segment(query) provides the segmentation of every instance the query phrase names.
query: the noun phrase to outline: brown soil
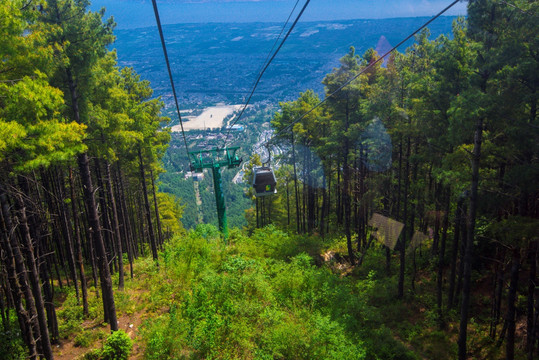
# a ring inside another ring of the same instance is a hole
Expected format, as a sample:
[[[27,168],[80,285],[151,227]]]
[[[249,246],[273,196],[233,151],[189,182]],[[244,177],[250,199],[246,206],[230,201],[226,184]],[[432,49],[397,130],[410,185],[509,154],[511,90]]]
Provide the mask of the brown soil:
[[[140,308],[140,310],[131,314],[124,314],[118,313],[118,329],[126,332],[133,341],[133,348],[131,353],[129,359],[134,360],[143,359],[144,350],[141,345],[140,328],[147,315],[144,306],[134,308]],[[54,356],[56,360],[61,360],[82,359],[84,355],[94,349],[101,349],[106,339],[99,339],[90,344],[88,347],[81,347],[75,346],[75,338],[77,334],[73,334],[67,339],[60,340],[59,344],[53,346]],[[86,320],[82,325],[83,330],[94,332],[102,332],[107,335],[110,329],[108,325],[95,320]],[[130,300],[139,306],[143,300],[141,300],[142,295],[146,292],[144,289],[126,289],[125,292],[129,294]]]

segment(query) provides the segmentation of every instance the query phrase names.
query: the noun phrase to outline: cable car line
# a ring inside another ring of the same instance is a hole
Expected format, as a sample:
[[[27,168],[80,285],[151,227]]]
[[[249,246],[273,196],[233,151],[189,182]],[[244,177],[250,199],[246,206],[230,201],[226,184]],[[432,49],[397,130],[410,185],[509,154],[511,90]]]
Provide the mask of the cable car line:
[[[285,30],[296,8],[299,3],[299,0],[297,0],[287,19],[283,25],[279,34],[275,40],[271,49],[268,53],[264,61],[261,65],[257,71],[258,74],[264,67],[273,52],[273,51],[277,45],[277,44]],[[253,88],[256,82],[256,79],[255,79],[252,86]]]
[[[326,102],[327,100],[335,95],[357,78],[364,73],[370,69],[375,65],[380,62],[388,55],[394,51],[404,43],[410,39],[427,26],[459,2],[461,0],[455,0],[449,5],[409,35],[395,46],[380,57],[375,61],[370,63],[362,70],[358,74],[354,76],[344,83],[338,88],[333,92],[325,97],[325,98],[312,108],[303,114],[298,118],[294,120],[282,129],[273,135],[267,142],[267,144],[270,144],[272,140],[295,124],[302,120],[309,114]]]
[[[307,0],[304,5],[300,12],[297,16],[294,22],[281,42],[279,46],[275,51],[260,73],[247,99],[247,100],[240,113],[232,123],[229,127],[228,131],[224,141],[224,146],[226,149],[226,146],[230,132],[230,130],[237,122],[241,117],[245,111],[263,75],[286,41],[304,12],[311,0]]]
[[[260,73],[267,63],[274,50],[277,45],[289,22],[298,5],[300,0],[297,0],[293,8],[288,16],[288,17],[283,25],[279,34],[276,38],[271,49],[268,53],[263,63],[262,63],[256,73]],[[226,142],[228,138],[229,133],[231,129],[232,125],[228,128],[225,138],[225,148],[226,146]],[[257,78],[253,81],[253,86],[252,84],[251,88],[255,88],[256,87],[258,78]]]
[[[180,122],[181,130],[183,136],[184,144],[189,157],[189,150],[183,125],[183,122],[181,117],[179,105],[176,92],[172,74],[169,60],[165,42],[161,24],[159,13],[157,5],[156,0],[152,0],[153,7],[159,33],[163,50],[164,56],[168,71],[170,81],[178,117]]]

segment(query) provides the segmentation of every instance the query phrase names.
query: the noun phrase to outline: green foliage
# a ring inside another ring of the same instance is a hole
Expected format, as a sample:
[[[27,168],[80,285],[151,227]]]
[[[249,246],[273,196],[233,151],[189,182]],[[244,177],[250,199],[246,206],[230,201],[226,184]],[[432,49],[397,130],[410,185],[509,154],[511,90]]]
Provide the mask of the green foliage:
[[[118,330],[109,335],[103,345],[102,349],[93,349],[86,353],[83,357],[86,360],[127,360],[132,350],[133,342],[129,336],[122,330]]]
[[[322,246],[322,241],[319,237],[303,235],[293,235],[278,229],[273,225],[269,225],[263,228],[254,230],[253,234],[249,237],[239,236],[236,240],[231,236],[231,241],[235,243],[239,251],[253,257],[270,258],[285,260],[304,252],[314,256],[320,253]]]
[[[27,358],[27,351],[23,342],[20,331],[17,321],[17,316],[14,310],[10,310],[7,314],[9,317],[9,322],[6,327],[2,326],[0,332],[0,358],[7,360],[22,360]]]
[[[74,341],[74,345],[77,347],[82,347],[86,348],[90,346],[92,342],[91,335],[90,337],[91,332],[85,331],[81,331],[75,336]]]
[[[84,317],[82,304],[77,304],[77,300],[74,289],[70,288],[65,295],[65,299],[60,310],[57,311],[58,324],[60,337],[66,339],[73,334],[79,334],[83,332],[81,324],[85,318]],[[88,318],[95,319],[102,319],[103,315],[102,301],[100,297],[93,296],[89,296],[88,300],[89,314]],[[95,289],[93,286],[88,288],[88,294],[95,293]]]
[[[77,300],[73,290],[67,293],[66,298],[64,302],[61,310],[57,311],[57,315],[59,323],[59,329],[60,337],[66,339],[73,333],[78,333],[82,332],[81,324],[84,317],[82,306],[77,304]]]
[[[98,360],[100,359],[101,351],[100,349],[93,349],[84,354],[83,359],[86,360]]]
[[[163,269],[155,276],[163,277],[161,281],[152,281],[151,300],[169,306],[169,312],[148,321],[144,324],[143,337],[146,346],[145,359],[185,358],[190,359],[210,358],[215,359],[248,358],[257,359],[414,359],[413,355],[395,340],[390,330],[382,325],[383,317],[370,297],[386,290],[373,273],[357,283],[332,273],[329,269],[316,267],[311,257],[292,248],[302,241],[301,237],[290,236],[270,226],[256,231],[251,238],[233,231],[230,238],[232,245],[225,249],[211,234],[214,228],[200,227],[184,238],[176,237],[163,250]]]
[[[132,349],[133,343],[130,337],[123,330],[119,330],[112,333],[106,340],[102,350],[100,358],[104,360],[127,360]]]

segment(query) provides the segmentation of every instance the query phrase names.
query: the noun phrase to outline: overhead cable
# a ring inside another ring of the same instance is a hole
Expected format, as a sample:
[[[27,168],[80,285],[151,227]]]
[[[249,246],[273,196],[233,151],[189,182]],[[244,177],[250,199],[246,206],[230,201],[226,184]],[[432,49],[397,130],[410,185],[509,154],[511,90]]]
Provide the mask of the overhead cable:
[[[169,60],[165,42],[163,33],[159,14],[157,6],[156,0],[152,0],[153,7],[159,33],[163,50],[164,55],[168,71],[170,81],[178,117],[179,119],[184,142],[186,149],[188,157],[189,155],[189,150],[183,125],[183,122],[181,117],[180,110],[175,88]]]
[[[263,69],[268,60],[272,54],[279,41],[287,26],[300,0],[296,0],[296,2],[287,19],[283,25],[279,34],[276,38],[271,49],[268,53],[265,60],[264,61],[259,68],[257,72],[258,73]],[[252,86],[253,88],[256,81],[256,79],[255,79]]]
[[[240,113],[228,128],[227,134],[224,143],[224,148],[226,146],[230,132],[230,129],[239,121],[246,109],[263,75],[286,41],[304,12],[311,0],[307,0],[304,5],[300,12],[297,16],[294,22],[281,42],[279,46],[275,51],[260,73]]]
[[[334,91],[328,95],[321,101],[316,105],[276,133],[265,143],[270,144],[272,140],[279,136],[280,134],[289,129],[289,128],[303,119],[309,114],[326,102],[327,100],[335,95],[357,78],[364,73],[380,62],[388,55],[410,39],[427,26],[435,20],[442,15],[452,7],[461,0],[455,0],[449,5],[445,8],[400,42],[390,50],[388,51],[376,60],[367,65],[367,66],[356,75],[351,78]]]

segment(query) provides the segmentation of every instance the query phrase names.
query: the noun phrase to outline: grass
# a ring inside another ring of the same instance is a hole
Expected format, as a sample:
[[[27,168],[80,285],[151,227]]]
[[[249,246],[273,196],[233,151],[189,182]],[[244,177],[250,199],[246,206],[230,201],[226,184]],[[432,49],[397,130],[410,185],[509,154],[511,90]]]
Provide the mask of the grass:
[[[346,248],[342,238],[323,241],[316,237],[294,237],[271,227],[255,231],[250,238],[238,231],[231,231],[230,245],[224,246],[214,229],[206,227],[169,241],[160,253],[159,268],[151,258],[139,258],[135,264],[135,279],[127,279],[124,292],[115,291],[118,319],[137,319],[139,331],[130,333],[135,343],[135,356],[151,359],[354,359],[454,359],[457,351],[458,310],[445,311],[446,328],[442,329],[438,326],[436,309],[434,264],[426,248],[416,256],[418,272],[414,291],[410,283],[412,268],[411,257],[407,258],[405,296],[403,300],[396,299],[398,276],[398,254],[393,255],[391,271],[386,270],[385,250],[377,245],[371,246],[362,266],[342,271],[330,264],[315,265],[318,254],[328,251],[345,253]],[[58,311],[63,337],[92,352],[103,347],[107,327],[102,322],[102,303],[91,289],[91,319],[84,319],[71,291],[67,292],[64,303]],[[469,324],[469,349],[476,358],[501,357],[503,353],[488,336],[488,313],[475,317]],[[489,298],[483,295],[475,297],[482,307],[489,309]]]

